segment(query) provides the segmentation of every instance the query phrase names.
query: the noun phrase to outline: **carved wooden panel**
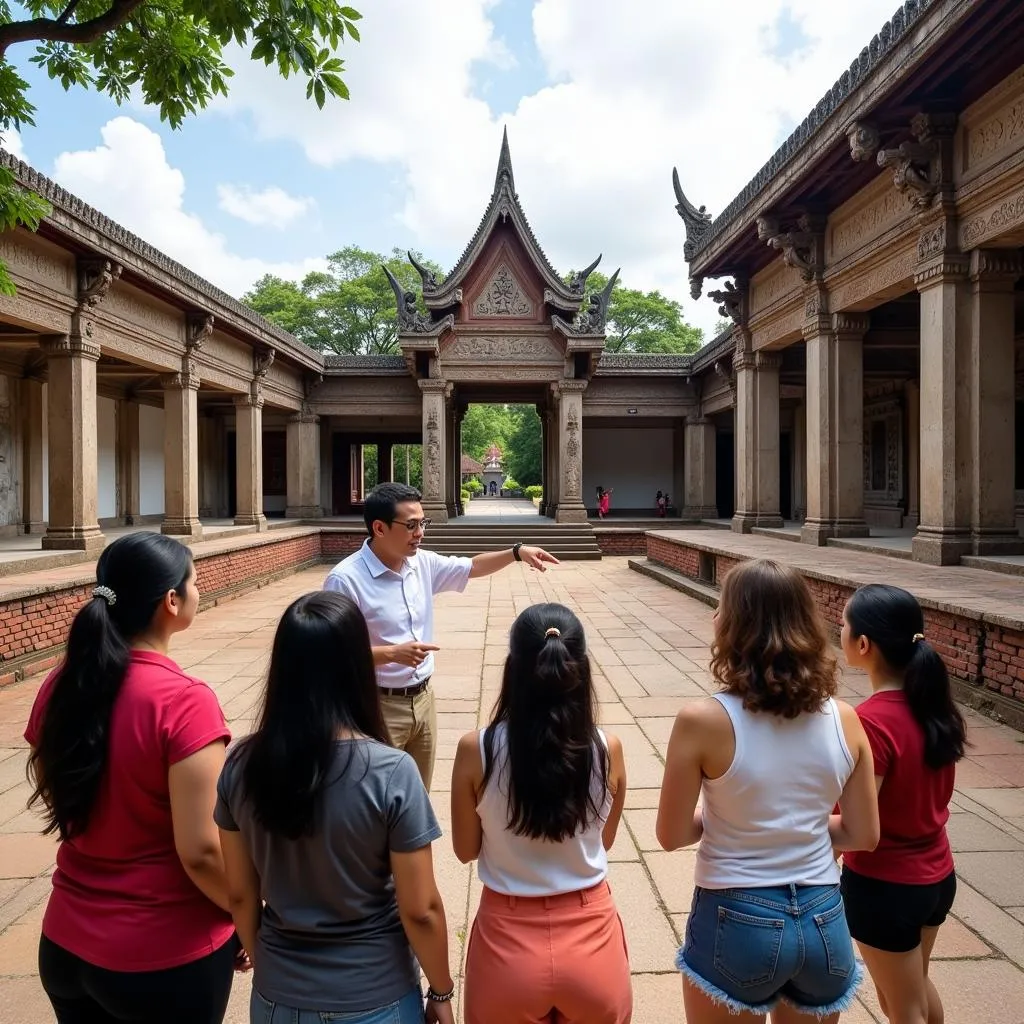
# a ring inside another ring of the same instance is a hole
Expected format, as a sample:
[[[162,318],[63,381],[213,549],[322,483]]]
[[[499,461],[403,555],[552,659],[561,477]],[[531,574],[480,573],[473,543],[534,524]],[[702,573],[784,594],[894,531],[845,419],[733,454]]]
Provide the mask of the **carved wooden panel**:
[[[917,252],[911,248],[904,248],[894,256],[882,262],[876,260],[859,262],[856,267],[834,282],[828,281],[830,309],[834,312],[871,308],[899,295],[914,290],[913,276]]]
[[[35,239],[28,240],[19,232],[8,232],[0,236],[0,257],[8,266],[9,271],[16,281],[27,280],[62,296],[73,296],[75,288],[74,261],[72,255]]]
[[[826,238],[826,263],[832,264],[859,250],[902,222],[909,219],[913,211],[910,194],[898,192],[893,186],[891,173],[885,172],[856,196],[836,210],[830,218]]]
[[[752,278],[750,286],[750,314],[766,309],[785,296],[802,288],[802,282],[798,271],[785,265],[780,256],[774,263],[760,271]]]
[[[961,249],[966,251],[1005,235],[1012,236],[1004,242],[1019,242],[1024,235],[1024,190],[1017,193],[1001,201],[994,202],[981,211],[962,220],[959,229],[959,241]]]
[[[473,317],[516,318],[534,318],[534,305],[515,276],[506,263],[501,263],[488,280],[482,291],[473,301]]]
[[[559,345],[550,338],[537,336],[482,336],[460,335],[444,345],[441,355],[443,362],[496,361],[508,361],[512,363],[529,362],[561,362],[565,356]]]
[[[969,181],[985,170],[1024,149],[1024,68],[1020,68],[969,108],[963,114],[963,130],[958,141],[959,154],[958,169],[960,182]]]

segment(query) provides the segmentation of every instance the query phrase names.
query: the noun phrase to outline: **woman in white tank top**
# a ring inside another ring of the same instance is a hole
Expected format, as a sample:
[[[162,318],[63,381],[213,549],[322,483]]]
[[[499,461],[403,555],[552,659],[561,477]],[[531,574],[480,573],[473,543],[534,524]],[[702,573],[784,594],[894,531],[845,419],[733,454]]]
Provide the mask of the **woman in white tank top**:
[[[451,790],[453,847],[462,863],[476,859],[483,892],[467,948],[464,1009],[466,1024],[519,1024],[554,1019],[566,1024],[626,1024],[631,1020],[632,994],[624,932],[607,884],[607,849],[612,845],[625,800],[626,780],[621,742],[596,728],[596,703],[583,629],[577,617],[562,605],[544,604],[528,608],[513,623],[501,691],[489,727],[463,736],[457,749]]]
[[[714,624],[711,670],[723,691],[679,711],[669,743],[657,822],[657,837],[667,851],[699,842],[693,902],[677,964],[682,973],[686,1019],[691,1024],[763,1021],[770,1011],[774,1024],[813,1020],[832,1024],[852,1003],[860,980],[839,889],[838,852],[874,848],[880,834],[870,746],[854,709],[836,699],[836,666],[825,623],[802,576],[771,561],[744,562],[726,575]]]

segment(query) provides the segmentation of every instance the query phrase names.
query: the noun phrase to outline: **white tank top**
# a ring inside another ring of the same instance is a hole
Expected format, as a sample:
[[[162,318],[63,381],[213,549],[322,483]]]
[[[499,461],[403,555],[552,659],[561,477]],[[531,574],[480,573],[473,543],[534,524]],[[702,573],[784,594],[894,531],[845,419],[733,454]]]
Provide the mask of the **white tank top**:
[[[595,804],[600,808],[600,814],[586,828],[569,839],[559,842],[516,835],[509,829],[507,751],[504,722],[492,727],[494,739],[492,753],[494,767],[477,805],[477,810],[482,826],[482,844],[478,859],[478,875],[481,882],[490,889],[502,894],[528,897],[553,895],[586,889],[604,880],[607,874],[607,858],[602,839],[602,832],[612,804],[612,795],[609,789],[602,796],[599,772],[596,765],[592,784]],[[479,733],[481,758],[485,765],[484,736],[486,729]],[[605,735],[599,730],[600,741],[607,747]]]
[[[741,697],[731,694],[715,694],[731,719],[735,740],[735,757],[725,774],[714,780],[705,779],[702,784],[704,832],[698,851],[694,882],[702,888],[763,887],[786,885],[830,885],[839,882],[839,870],[833,855],[827,822],[854,767],[835,702],[829,699],[821,712],[801,714],[794,719],[743,709]]]

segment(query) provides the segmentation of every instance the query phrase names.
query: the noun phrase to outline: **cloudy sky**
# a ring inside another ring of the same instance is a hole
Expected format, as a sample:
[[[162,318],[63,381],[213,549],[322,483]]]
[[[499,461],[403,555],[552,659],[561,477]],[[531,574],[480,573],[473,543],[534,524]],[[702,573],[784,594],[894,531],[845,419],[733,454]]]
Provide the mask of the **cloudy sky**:
[[[240,295],[264,272],[299,278],[332,251],[351,243],[377,250],[415,247],[447,268],[453,265],[479,221],[491,190],[503,127],[507,125],[519,197],[543,247],[556,268],[579,268],[604,252],[603,270],[620,266],[630,287],[657,288],[682,302],[687,320],[710,331],[719,318],[710,300],[691,301],[682,253],[683,227],[675,212],[670,170],[677,165],[688,197],[715,214],[743,187],[896,8],[896,0],[859,0],[858,4],[801,0],[630,0],[629,4],[607,0],[352,0],[363,12],[362,43],[342,46],[352,98],[317,111],[298,80],[287,81],[236,53],[231,96],[173,132],[144,106],[119,107],[82,89],[67,95],[27,62],[31,49],[10,53],[31,85],[39,123],[4,144],[90,203],[234,295]]]

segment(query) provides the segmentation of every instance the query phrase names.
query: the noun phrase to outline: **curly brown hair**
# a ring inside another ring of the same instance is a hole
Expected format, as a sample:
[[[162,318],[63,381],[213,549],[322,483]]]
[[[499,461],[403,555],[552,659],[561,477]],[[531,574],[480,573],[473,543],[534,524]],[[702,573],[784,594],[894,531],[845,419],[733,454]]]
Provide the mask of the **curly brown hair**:
[[[737,565],[725,576],[714,626],[711,672],[726,692],[739,695],[748,711],[763,711],[790,719],[806,712],[817,712],[837,690],[836,662],[824,620],[803,577],[797,571],[768,560],[752,560]]]

